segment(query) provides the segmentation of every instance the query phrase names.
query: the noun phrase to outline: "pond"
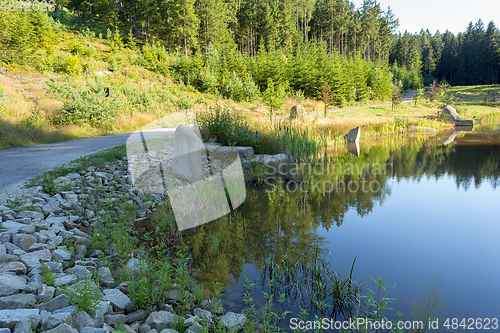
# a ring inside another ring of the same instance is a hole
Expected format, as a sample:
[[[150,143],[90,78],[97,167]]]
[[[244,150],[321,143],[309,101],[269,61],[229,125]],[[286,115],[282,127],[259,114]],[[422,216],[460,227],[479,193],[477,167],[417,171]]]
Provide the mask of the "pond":
[[[365,288],[377,289],[371,278],[381,277],[387,286],[385,296],[395,298],[389,306],[404,313],[402,319],[409,319],[420,294],[423,300],[429,300],[429,285],[434,285],[442,297],[440,301],[446,308],[441,311],[440,318],[498,318],[500,311],[499,294],[500,256],[500,132],[487,134],[469,133],[457,135],[452,143],[442,139],[422,140],[396,148],[374,145],[360,149],[359,154],[346,153],[316,165],[316,169],[307,166],[308,173],[295,183],[270,182],[266,188],[248,188],[246,201],[231,214],[203,226],[196,234],[189,236],[198,280],[209,290],[217,280],[224,289],[223,305],[240,312],[243,308],[242,299],[246,276],[256,284],[252,290],[257,308],[262,308],[266,302],[261,291],[268,291],[262,280],[263,262],[270,259],[279,263],[285,258],[301,258],[310,263],[318,255],[343,278],[348,278],[353,265],[353,278]],[[300,312],[296,302],[292,302],[281,309],[295,312],[284,319],[281,325],[288,332],[289,320]],[[394,318],[396,313],[389,313],[388,318]]]

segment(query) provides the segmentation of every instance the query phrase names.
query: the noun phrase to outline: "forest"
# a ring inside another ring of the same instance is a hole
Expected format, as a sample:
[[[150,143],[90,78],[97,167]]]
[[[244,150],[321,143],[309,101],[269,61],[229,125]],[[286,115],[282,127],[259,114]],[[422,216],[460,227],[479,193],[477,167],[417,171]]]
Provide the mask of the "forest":
[[[52,60],[58,30],[62,24],[87,36],[108,39],[112,52],[121,48],[140,49],[141,55],[134,63],[194,86],[201,92],[217,94],[237,100],[253,100],[271,85],[277,85],[275,93],[280,89],[303,96],[320,99],[325,82],[332,87],[337,105],[364,100],[389,100],[395,83],[403,90],[417,89],[430,84],[436,79],[454,85],[497,84],[499,79],[500,47],[500,32],[492,21],[486,28],[481,20],[474,24],[470,23],[464,33],[436,32],[433,36],[428,30],[415,34],[395,34],[400,21],[390,8],[385,9],[375,0],[367,0],[358,8],[348,0],[146,0],[57,0],[54,13],[50,11],[47,19],[46,14],[0,11],[0,22],[5,29],[0,34],[0,54],[3,62],[28,62],[36,56],[36,63],[39,69]],[[84,56],[82,50],[72,49],[74,63]],[[76,66],[75,72],[85,72],[86,68]]]

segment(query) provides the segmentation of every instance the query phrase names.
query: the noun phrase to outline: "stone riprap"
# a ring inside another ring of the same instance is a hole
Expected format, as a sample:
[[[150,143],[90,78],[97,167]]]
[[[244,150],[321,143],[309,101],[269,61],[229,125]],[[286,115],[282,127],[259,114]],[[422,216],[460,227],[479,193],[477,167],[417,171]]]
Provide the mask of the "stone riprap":
[[[107,211],[95,211],[99,200],[113,200],[124,199],[138,208],[138,221],[145,219],[154,209],[163,204],[164,195],[156,194],[147,196],[139,189],[133,187],[126,161],[121,160],[106,164],[99,168],[93,167],[55,179],[54,183],[66,188],[53,195],[44,193],[41,186],[30,192],[30,196],[10,200],[0,205],[0,222],[2,226],[0,233],[0,328],[7,332],[27,332],[36,330],[40,332],[111,332],[121,327],[128,332],[174,332],[177,316],[169,304],[178,304],[175,288],[169,293],[157,312],[135,308],[128,295],[128,282],[117,285],[115,278],[103,260],[112,261],[113,251],[92,250],[90,231],[103,215],[116,216],[124,210],[118,205]],[[94,313],[79,312],[70,302],[64,290],[74,290],[91,276],[99,285],[94,286],[103,292],[103,297]],[[211,312],[210,303],[205,301],[185,315],[184,332],[199,332],[201,327],[212,327],[221,320],[219,311]],[[289,162],[289,158],[284,154],[272,155],[254,155],[252,147],[237,147],[243,165],[250,166],[250,162],[274,163]],[[232,315],[224,318],[223,326],[238,330],[244,320],[244,315]],[[52,270],[55,279],[54,286],[45,285],[41,268]],[[127,264],[129,268],[140,269],[140,261],[133,257]],[[202,162],[215,169],[217,165],[217,160],[209,158]]]

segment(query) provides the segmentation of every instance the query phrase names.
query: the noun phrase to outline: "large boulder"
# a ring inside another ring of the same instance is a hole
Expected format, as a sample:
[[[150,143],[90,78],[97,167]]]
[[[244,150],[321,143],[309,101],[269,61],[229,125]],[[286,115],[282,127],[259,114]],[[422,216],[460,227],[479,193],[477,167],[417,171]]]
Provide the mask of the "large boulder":
[[[175,131],[172,155],[172,170],[177,178],[185,180],[192,183],[203,179],[202,168],[202,154],[206,154],[203,143],[193,130],[183,125],[179,125]]]
[[[457,112],[453,107],[449,106],[445,106],[442,111],[442,116],[446,117],[446,118],[455,123],[456,126],[473,126],[473,120],[467,120],[461,119]]]
[[[307,113],[302,105],[299,104],[292,107],[290,113],[290,118],[293,119],[303,116],[305,116]]]
[[[344,137],[347,142],[359,142],[360,134],[360,126],[350,130]]]

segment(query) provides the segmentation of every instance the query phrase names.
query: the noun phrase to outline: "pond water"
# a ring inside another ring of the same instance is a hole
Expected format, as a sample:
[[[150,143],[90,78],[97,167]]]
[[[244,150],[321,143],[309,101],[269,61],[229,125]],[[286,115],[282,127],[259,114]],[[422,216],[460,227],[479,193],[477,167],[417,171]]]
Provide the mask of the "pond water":
[[[277,262],[285,258],[299,257],[309,261],[318,252],[342,278],[348,277],[354,260],[353,278],[367,288],[376,288],[371,278],[382,277],[388,287],[386,296],[395,298],[390,307],[403,312],[405,318],[409,318],[418,295],[428,295],[427,284],[439,281],[443,304],[447,307],[441,311],[441,318],[500,318],[500,133],[459,135],[448,145],[423,141],[393,149],[382,146],[361,147],[358,157],[348,152],[325,163],[301,179],[306,182],[287,185],[275,182],[265,189],[247,189],[246,202],[230,215],[205,225],[188,239],[192,245],[193,263],[198,272],[197,277],[209,290],[215,280],[225,288],[224,305],[238,311],[242,310],[242,294],[245,274],[257,283],[252,292],[258,308],[266,304],[261,292],[267,288],[261,284],[262,260],[272,259]],[[288,327],[288,318],[299,313],[298,307],[289,306],[295,314],[288,316],[283,327]]]

